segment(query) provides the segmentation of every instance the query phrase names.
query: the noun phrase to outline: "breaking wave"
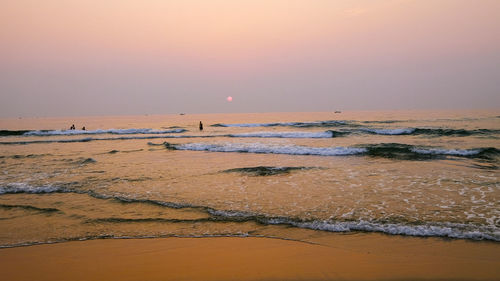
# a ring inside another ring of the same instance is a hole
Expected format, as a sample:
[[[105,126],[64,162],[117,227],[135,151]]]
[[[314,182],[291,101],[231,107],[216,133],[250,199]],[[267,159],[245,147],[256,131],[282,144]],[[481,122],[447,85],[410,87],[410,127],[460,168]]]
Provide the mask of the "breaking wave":
[[[447,157],[445,156],[467,157],[490,158],[499,155],[499,150],[495,148],[457,149],[449,149],[430,147],[421,147],[412,145],[395,143],[387,143],[363,145],[348,147],[314,147],[291,145],[282,146],[259,143],[229,143],[217,144],[201,143],[173,144],[166,142],[163,144],[169,149],[199,151],[222,152],[256,153],[269,154],[307,155],[330,156],[363,155],[404,160],[421,160]]]
[[[366,153],[366,148],[346,147],[312,147],[289,145],[283,146],[271,145],[259,143],[232,143],[218,144],[194,143],[175,145],[169,143],[165,143],[166,147],[170,149],[185,150],[200,151],[223,152],[235,152],[279,154],[300,155],[309,155],[332,156],[350,155]]]
[[[24,183],[10,183],[4,186],[0,186],[0,194],[26,193],[36,194],[45,193],[65,192],[66,190],[63,188],[56,186],[46,185],[48,186],[34,186]]]
[[[484,135],[488,135],[499,134],[500,130],[480,129],[471,130],[461,129],[436,128],[416,128],[414,132],[414,134],[420,134],[440,136],[465,136]]]
[[[168,130],[157,130],[145,128],[146,129],[110,129],[88,130],[42,130],[30,131],[26,131],[21,135],[28,136],[47,136],[70,135],[84,135],[107,134],[157,134],[180,133],[186,132],[187,130],[181,128]]]
[[[235,137],[242,138],[246,137],[255,138],[329,138],[341,136],[346,133],[330,130],[323,132],[253,132],[249,133],[231,134],[227,136],[231,137]]]
[[[153,222],[189,223],[198,222],[254,222],[265,225],[281,225],[332,232],[379,232],[394,235],[400,235],[430,237],[444,237],[466,239],[500,241],[500,229],[494,225],[480,225],[465,223],[437,222],[429,222],[425,223],[419,222],[404,222],[385,220],[339,220],[333,219],[327,220],[291,218],[292,217],[274,216],[234,210],[218,210],[211,207],[155,200],[125,197],[125,196],[101,194],[92,191],[58,187],[44,186],[37,187],[22,183],[11,184],[6,187],[0,187],[0,194],[9,193],[62,193],[60,192],[83,194],[99,199],[112,200],[125,204],[136,203],[151,204],[175,209],[192,208],[205,212],[211,217],[191,220],[184,219],[142,218],[138,219],[118,218],[104,218],[91,220],[88,222],[101,223],[130,223]],[[60,212],[56,209],[17,205],[1,205],[0,208],[23,208],[29,210],[45,212]]]
[[[350,232],[354,231],[371,232],[379,232],[394,235],[419,236],[424,237],[443,237],[467,239],[480,240],[487,240],[500,241],[499,229],[494,226],[480,226],[468,224],[446,223],[431,223],[420,225],[416,225],[396,223],[385,223],[373,221],[321,221],[299,222],[286,219],[270,219],[269,224],[283,224],[290,225],[302,228],[335,232]]]
[[[35,144],[56,143],[77,143],[95,141],[105,141],[128,140],[154,139],[181,138],[210,138],[218,136],[206,135],[195,136],[177,135],[149,135],[147,136],[132,136],[112,137],[108,137],[100,138],[92,137],[69,139],[62,139],[40,140],[14,141],[0,142],[0,145],[22,145]]]
[[[22,145],[33,144],[56,143],[74,143],[96,141],[129,140],[145,139],[178,138],[214,138],[219,137],[242,138],[327,138],[342,137],[358,133],[385,135],[418,135],[441,136],[487,136],[497,138],[496,134],[500,134],[500,130],[479,129],[473,130],[453,129],[408,128],[385,129],[367,128],[343,128],[339,130],[329,130],[321,132],[294,131],[276,132],[253,132],[230,134],[210,135],[212,134],[188,135],[167,135],[164,133],[181,133],[186,130],[180,129],[164,131],[157,131],[149,129],[145,129],[141,133],[137,129],[123,130],[119,133],[112,133],[112,130],[106,130],[107,133],[92,131],[61,131],[61,136],[78,135],[83,135],[78,132],[90,132],[90,134],[131,134],[134,136],[106,137],[100,137],[90,136],[82,138],[50,139],[23,140],[1,141],[0,145]],[[22,136],[56,136],[55,131],[30,131]]]
[[[415,128],[411,128],[391,129],[376,129],[368,128],[364,128],[359,130],[362,132],[374,134],[383,135],[408,135],[413,133],[417,130]]]
[[[490,135],[499,134],[500,130],[479,129],[473,130],[459,129],[437,128],[407,128],[385,129],[367,128],[363,128],[358,130],[365,133],[383,135],[420,135],[443,136],[467,136],[486,135]]]
[[[383,143],[379,144],[366,145],[367,150],[366,154],[370,156],[389,158],[404,160],[424,160],[438,158],[445,158],[446,156],[482,158],[490,158],[499,154],[499,150],[495,148],[460,149],[448,149],[432,147],[421,147],[412,145],[396,143]]]
[[[233,124],[229,124],[219,123],[211,125],[213,127],[273,127],[277,126],[292,127],[334,127],[350,125],[354,126],[356,124],[351,124],[346,121],[332,120],[327,121],[305,122],[287,122],[265,123],[251,123]]]
[[[263,215],[258,215],[246,212],[217,210],[209,209],[208,212],[212,215],[224,218],[233,221],[254,221],[262,224],[273,225],[287,225],[302,228],[333,232],[352,232],[356,231],[367,232],[379,232],[394,235],[419,236],[426,237],[443,237],[467,239],[500,241],[499,228],[493,225],[482,225],[451,223],[447,222],[441,223],[425,223],[427,224],[390,222],[373,220],[372,221],[364,220],[345,221],[341,220],[303,220],[295,218],[281,217],[271,217]]]

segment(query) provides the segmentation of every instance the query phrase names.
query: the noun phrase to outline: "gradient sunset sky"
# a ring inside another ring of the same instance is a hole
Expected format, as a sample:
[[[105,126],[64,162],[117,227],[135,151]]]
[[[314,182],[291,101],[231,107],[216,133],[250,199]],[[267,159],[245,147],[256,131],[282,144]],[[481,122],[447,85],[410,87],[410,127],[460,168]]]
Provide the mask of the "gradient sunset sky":
[[[0,117],[191,113],[304,111],[418,109],[500,108],[500,1],[494,0],[240,0],[0,0]],[[225,100],[229,96],[233,97],[232,103]]]

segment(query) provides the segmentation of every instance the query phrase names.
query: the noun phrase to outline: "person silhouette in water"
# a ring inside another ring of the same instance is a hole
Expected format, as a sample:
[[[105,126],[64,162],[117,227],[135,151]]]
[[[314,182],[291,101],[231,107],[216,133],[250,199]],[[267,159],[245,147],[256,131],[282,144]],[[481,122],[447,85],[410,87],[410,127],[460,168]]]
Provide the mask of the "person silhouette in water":
[[[75,130],[75,125],[73,124],[70,128],[70,130]]]
[[[200,120],[199,126],[199,130],[202,131],[203,129],[203,125],[201,121]]]

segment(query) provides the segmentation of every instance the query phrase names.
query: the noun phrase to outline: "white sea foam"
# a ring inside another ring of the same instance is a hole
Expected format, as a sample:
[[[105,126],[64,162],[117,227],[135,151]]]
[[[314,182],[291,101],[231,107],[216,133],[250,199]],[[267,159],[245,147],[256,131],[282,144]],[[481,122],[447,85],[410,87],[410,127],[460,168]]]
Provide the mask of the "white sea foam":
[[[125,140],[155,139],[180,138],[201,138],[214,137],[209,135],[201,136],[175,135],[149,135],[147,136],[131,136],[109,137],[89,137],[74,139],[50,139],[22,141],[0,142],[0,145],[17,145],[15,144],[22,145],[33,144],[54,143],[75,143],[79,142],[102,141]]]
[[[324,132],[255,132],[249,133],[231,134],[228,136],[233,137],[242,137],[265,138],[330,138],[334,136],[334,133],[331,131]]]
[[[311,147],[291,145],[284,145],[284,146],[261,143],[220,143],[216,144],[204,143],[189,143],[187,144],[172,145],[175,149],[182,150],[202,151],[221,152],[236,152],[259,153],[279,154],[300,155],[338,156],[351,155],[357,155],[367,153],[373,148],[369,146],[363,147]],[[419,154],[445,155],[456,156],[473,156],[478,154],[482,151],[479,149],[452,149],[430,148],[416,148],[414,147],[409,150]],[[271,137],[258,133],[262,137]],[[251,132],[248,136],[252,136]]]
[[[337,156],[348,155],[352,155],[365,153],[368,150],[364,148],[344,147],[310,147],[289,145],[281,146],[258,143],[232,143],[218,144],[196,143],[192,143],[188,144],[174,145],[175,148],[179,150],[205,151],[218,152],[237,152],[260,153],[278,154],[301,155]]]
[[[10,183],[4,186],[0,186],[0,194],[11,193],[48,193],[59,192],[63,191],[63,189],[59,187],[53,186],[47,185],[49,186],[32,186],[26,183]]]
[[[430,237],[431,236],[440,237],[461,238],[479,240],[487,239],[488,240],[500,241],[500,229],[494,226],[486,226],[482,227],[464,224],[455,224],[449,223],[438,225],[433,225],[429,224],[423,225],[410,225],[387,223],[380,223],[364,221],[338,222],[315,221],[313,222],[290,222],[290,224],[298,227],[335,232],[364,231],[373,232],[380,232],[395,235],[422,236]]]
[[[234,211],[212,210],[210,214],[232,219],[239,217],[246,219],[252,218],[261,223],[268,224],[283,224],[303,228],[333,232],[350,232],[354,231],[379,232],[394,235],[421,236],[422,237],[444,237],[466,239],[500,241],[500,229],[494,225],[480,226],[468,224],[450,223],[433,223],[418,225],[412,225],[397,223],[388,223],[374,222],[362,220],[356,221],[320,221],[320,220],[304,222],[294,220],[284,217],[270,217],[244,212]]]
[[[362,131],[376,134],[383,135],[395,135],[412,134],[417,129],[413,128],[408,128],[388,129],[380,129],[362,128],[364,129],[359,129]]]
[[[302,228],[325,231],[336,232],[351,232],[355,231],[372,232],[379,232],[394,235],[400,235],[430,237],[444,237],[465,239],[484,240],[500,241],[500,229],[496,226],[492,224],[486,225],[462,224],[458,223],[442,223],[432,222],[417,225],[409,224],[371,221],[362,220],[352,221],[319,220],[309,221],[302,221],[285,217],[270,217],[264,214],[257,214],[248,212],[231,210],[218,210],[210,208],[205,209],[210,215],[231,220],[253,220],[260,223],[275,225],[287,225]],[[11,183],[4,186],[0,186],[0,194],[11,193],[32,193],[77,192],[54,186],[34,186],[24,183]],[[153,203],[173,208],[196,207],[196,206],[187,205],[167,202],[146,200],[122,197],[115,195],[98,194],[91,192],[84,192],[96,198],[108,199],[113,198],[127,202],[138,202]]]
[[[30,131],[22,134],[28,136],[45,136],[68,135],[80,135],[101,134],[156,134],[177,133],[181,133],[187,131],[184,129],[160,130],[149,129],[147,128],[139,129],[135,129],[109,129],[87,130],[62,130],[40,131]]]

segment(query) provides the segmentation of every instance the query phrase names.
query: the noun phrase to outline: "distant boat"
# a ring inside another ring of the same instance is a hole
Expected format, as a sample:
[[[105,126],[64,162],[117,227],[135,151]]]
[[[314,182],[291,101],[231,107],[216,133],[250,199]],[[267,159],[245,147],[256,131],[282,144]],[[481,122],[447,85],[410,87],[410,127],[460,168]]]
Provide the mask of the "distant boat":
[[[185,115],[185,113],[180,113],[180,115]]]
[[[341,113],[341,111],[337,110],[335,111],[333,112],[335,113]]]

